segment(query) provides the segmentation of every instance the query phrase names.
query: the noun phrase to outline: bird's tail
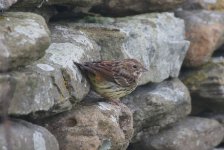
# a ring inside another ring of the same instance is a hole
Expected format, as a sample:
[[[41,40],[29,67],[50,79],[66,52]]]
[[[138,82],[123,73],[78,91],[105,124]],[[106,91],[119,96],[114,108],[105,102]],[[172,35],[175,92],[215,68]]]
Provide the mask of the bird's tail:
[[[94,71],[89,67],[85,65],[78,63],[74,61],[72,62],[76,65],[83,75],[87,76],[94,75]]]
[[[73,61],[73,63],[77,66],[79,70],[83,73],[86,71],[86,67],[83,65],[77,62]]]

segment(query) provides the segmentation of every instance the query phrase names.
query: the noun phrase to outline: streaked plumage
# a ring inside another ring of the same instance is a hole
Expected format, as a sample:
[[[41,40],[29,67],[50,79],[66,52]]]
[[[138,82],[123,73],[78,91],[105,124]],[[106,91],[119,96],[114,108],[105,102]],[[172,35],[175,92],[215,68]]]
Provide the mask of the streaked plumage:
[[[93,89],[94,90],[103,97],[104,97],[112,101],[116,101],[120,99],[119,98],[131,93],[137,86],[138,80],[142,73],[142,72],[147,71],[146,70],[141,63],[134,59],[123,59],[125,60],[117,61],[114,60],[110,61],[86,62],[82,64],[75,62],[74,63],[82,72],[84,74],[87,76],[90,82]]]

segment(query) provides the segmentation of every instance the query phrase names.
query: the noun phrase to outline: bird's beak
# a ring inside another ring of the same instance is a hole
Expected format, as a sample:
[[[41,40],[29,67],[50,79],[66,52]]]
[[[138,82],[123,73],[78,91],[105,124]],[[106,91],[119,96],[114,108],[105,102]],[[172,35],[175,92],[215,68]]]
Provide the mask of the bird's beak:
[[[148,68],[147,70],[144,66],[142,69],[142,72],[147,72],[148,70]]]

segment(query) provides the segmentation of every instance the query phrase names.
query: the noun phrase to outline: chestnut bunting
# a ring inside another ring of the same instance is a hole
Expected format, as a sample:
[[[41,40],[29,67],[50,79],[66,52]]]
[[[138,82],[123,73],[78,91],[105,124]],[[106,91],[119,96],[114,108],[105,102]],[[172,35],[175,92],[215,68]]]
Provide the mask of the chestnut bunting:
[[[91,84],[92,89],[97,93],[108,100],[115,102],[115,103],[119,101],[119,98],[129,94],[137,87],[138,81],[142,73],[143,72],[147,71],[142,64],[138,61],[134,59],[125,59],[123,60],[114,60],[91,62],[86,62],[82,64],[75,62],[74,63],[88,79]]]

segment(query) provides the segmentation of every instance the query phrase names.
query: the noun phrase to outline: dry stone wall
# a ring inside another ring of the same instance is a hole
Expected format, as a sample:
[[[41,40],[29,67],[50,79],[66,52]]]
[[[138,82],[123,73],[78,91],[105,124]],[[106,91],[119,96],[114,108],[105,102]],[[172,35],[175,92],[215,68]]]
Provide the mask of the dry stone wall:
[[[6,150],[118,150],[199,150],[222,149],[224,138],[223,118],[224,114],[224,58],[224,26],[223,0],[212,1],[198,0],[110,0],[106,1],[100,0],[68,0],[64,1],[54,0],[1,0],[0,5],[0,71],[0,114],[1,118],[0,127],[0,149]],[[148,70],[141,78],[135,91],[121,99],[121,105],[111,104],[95,95],[85,77],[73,63],[73,61],[80,62],[106,60],[121,60],[126,58],[133,58],[139,60]]]

